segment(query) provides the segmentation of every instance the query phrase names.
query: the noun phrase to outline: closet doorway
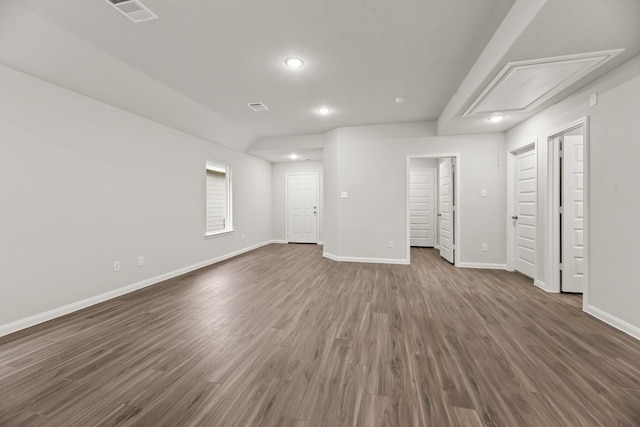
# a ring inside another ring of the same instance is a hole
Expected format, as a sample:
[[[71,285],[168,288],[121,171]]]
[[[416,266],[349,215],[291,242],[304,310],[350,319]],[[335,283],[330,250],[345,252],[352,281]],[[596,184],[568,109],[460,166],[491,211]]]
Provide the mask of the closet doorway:
[[[447,154],[435,156],[407,156],[407,204],[406,208],[407,218],[407,258],[410,259],[410,247],[432,247],[438,250],[442,258],[455,265],[458,258],[456,252],[460,243],[458,232],[459,228],[458,195],[459,154]]]

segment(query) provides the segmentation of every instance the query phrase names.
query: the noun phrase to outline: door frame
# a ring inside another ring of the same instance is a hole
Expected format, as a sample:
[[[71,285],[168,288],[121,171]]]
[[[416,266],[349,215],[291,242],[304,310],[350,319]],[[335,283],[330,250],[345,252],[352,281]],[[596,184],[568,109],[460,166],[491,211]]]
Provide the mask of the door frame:
[[[561,230],[559,209],[560,201],[560,169],[559,146],[556,139],[571,131],[583,127],[584,153],[584,259],[585,265],[584,278],[583,309],[589,305],[590,285],[590,134],[589,117],[585,116],[547,135],[548,151],[548,168],[547,209],[545,213],[545,221],[548,225],[546,243],[547,264],[550,268],[546,290],[555,293],[561,293],[560,270],[561,241],[560,234]]]
[[[411,263],[410,256],[410,160],[418,158],[430,159],[451,158],[455,159],[455,163],[454,196],[455,209],[454,214],[454,241],[453,245],[454,253],[454,266],[459,267],[460,259],[462,259],[462,236],[461,219],[462,213],[460,205],[461,196],[460,185],[462,173],[461,157],[459,153],[444,153],[440,154],[414,154],[406,156],[405,177],[405,227],[406,231],[405,242],[405,257],[409,265]]]
[[[536,166],[535,170],[536,182],[536,214],[535,218],[536,236],[536,248],[538,247],[538,230],[539,224],[538,205],[539,195],[538,186],[539,182],[538,153],[538,137],[512,151],[507,154],[507,182],[506,237],[507,235],[506,268],[507,271],[515,271],[515,257],[517,244],[515,230],[511,217],[515,214],[516,199],[515,195],[516,185],[516,156],[521,153],[533,149],[536,159]],[[535,284],[537,285],[538,250],[536,249],[536,266],[533,279]]]
[[[317,210],[316,219],[316,240],[315,244],[319,244],[320,240],[319,225],[320,211],[319,200],[320,196],[319,187],[319,172],[293,172],[291,173],[286,173],[285,176],[285,230],[286,242],[290,244],[289,237],[289,197],[288,186],[289,176],[302,175],[316,175],[316,212]]]

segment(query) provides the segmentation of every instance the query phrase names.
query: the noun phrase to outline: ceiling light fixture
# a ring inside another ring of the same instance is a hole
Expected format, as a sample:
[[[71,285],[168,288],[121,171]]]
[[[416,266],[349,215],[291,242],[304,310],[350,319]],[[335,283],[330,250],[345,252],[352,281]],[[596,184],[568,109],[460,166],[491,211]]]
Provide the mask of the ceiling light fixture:
[[[285,64],[289,67],[293,69],[301,68],[302,67],[304,63],[301,59],[293,57],[285,59]]]
[[[502,114],[492,114],[494,115],[490,116],[488,120],[493,123],[497,123],[503,121],[506,117]]]
[[[406,97],[402,96],[398,96],[394,98],[394,100],[396,104],[400,104],[406,101]]]
[[[297,158],[300,157],[296,154],[291,154],[288,156],[287,157],[293,160],[299,159]]]
[[[317,109],[317,112],[322,115],[328,115],[331,111],[331,109],[327,107],[321,107]]]

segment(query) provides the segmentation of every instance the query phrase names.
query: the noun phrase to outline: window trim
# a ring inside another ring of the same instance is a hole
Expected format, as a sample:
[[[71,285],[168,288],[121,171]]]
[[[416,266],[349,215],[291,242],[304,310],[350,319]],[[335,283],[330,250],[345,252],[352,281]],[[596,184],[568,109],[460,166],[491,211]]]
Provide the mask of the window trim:
[[[207,160],[206,162],[205,175],[205,238],[210,238],[232,234],[234,231],[233,225],[232,178],[231,166],[226,164]],[[225,220],[225,227],[226,228],[212,232],[206,232],[207,224],[206,217],[208,212],[207,211],[206,182],[206,175],[208,171],[220,172],[225,174],[226,194],[226,200],[227,216]]]

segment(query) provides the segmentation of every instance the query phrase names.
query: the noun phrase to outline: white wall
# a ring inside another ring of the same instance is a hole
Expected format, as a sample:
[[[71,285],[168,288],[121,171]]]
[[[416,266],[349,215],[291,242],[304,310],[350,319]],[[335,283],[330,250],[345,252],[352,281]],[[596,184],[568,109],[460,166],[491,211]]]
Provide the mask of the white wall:
[[[323,187],[324,191],[323,198],[324,211],[323,218],[323,239],[324,245],[323,250],[325,253],[336,254],[340,254],[338,229],[339,225],[339,211],[338,206],[339,198],[339,166],[340,162],[338,148],[339,130],[337,129],[326,133],[323,152]]]
[[[12,323],[89,298],[235,252],[271,240],[271,166],[267,162],[194,137],[5,67],[0,66],[0,258],[0,335],[11,330]],[[235,234],[205,239],[205,160],[231,164]],[[121,269],[119,273],[112,272],[114,260],[121,260]],[[145,266],[137,267],[137,256],[145,256]]]
[[[325,223],[325,254],[336,259],[371,260],[404,263],[407,259],[406,212],[406,190],[407,156],[436,156],[460,153],[459,173],[461,196],[461,223],[462,245],[457,251],[461,264],[480,264],[501,266],[505,264],[505,170],[504,134],[493,134],[439,137],[435,136],[435,122],[425,126],[406,125],[366,126],[337,129],[335,140],[325,142],[325,218],[334,217],[330,225],[337,227],[337,233],[331,233],[328,218]],[[489,244],[489,252],[481,252],[481,243]],[[480,197],[482,188],[488,189],[488,198]],[[340,191],[348,191],[348,199],[340,199]],[[388,248],[388,240],[394,241],[394,248]]]
[[[581,91],[539,114],[508,132],[508,151],[512,151],[529,141],[538,137],[538,192],[539,196],[538,215],[538,242],[543,242],[547,235],[549,226],[545,219],[548,182],[547,176],[548,136],[566,125],[588,116],[590,129],[588,133],[589,148],[588,159],[590,194],[589,252],[590,264],[587,272],[590,285],[585,294],[585,310],[640,338],[640,278],[636,266],[640,256],[640,223],[637,216],[640,211],[640,105],[640,57],[636,57]],[[542,282],[548,280],[551,271],[545,263],[546,255],[543,245],[538,244],[536,273]],[[598,92],[598,105],[589,108],[589,95]]]
[[[410,169],[427,169],[429,168],[438,169],[438,159],[426,158],[410,158]]]
[[[274,163],[286,162],[290,161],[290,155],[294,153],[298,155],[301,159],[307,159],[313,161],[321,161],[323,157],[323,147],[325,139],[325,134],[309,134],[303,135],[284,136],[264,138],[260,139],[249,147],[246,152]]]
[[[89,42],[43,18],[18,2],[0,1],[0,64],[98,100],[210,141],[214,141],[239,151],[243,150],[254,142],[256,136],[239,125],[230,121],[189,98],[97,48]]]
[[[318,238],[319,242],[323,242],[323,226],[324,208],[323,197],[324,191],[323,168],[322,162],[312,161],[303,161],[299,162],[284,162],[272,164],[272,234],[274,240],[287,241],[286,230],[286,201],[287,196],[286,191],[286,175],[296,173],[317,173],[319,182],[319,192],[318,196],[319,200],[318,210],[319,232]]]

